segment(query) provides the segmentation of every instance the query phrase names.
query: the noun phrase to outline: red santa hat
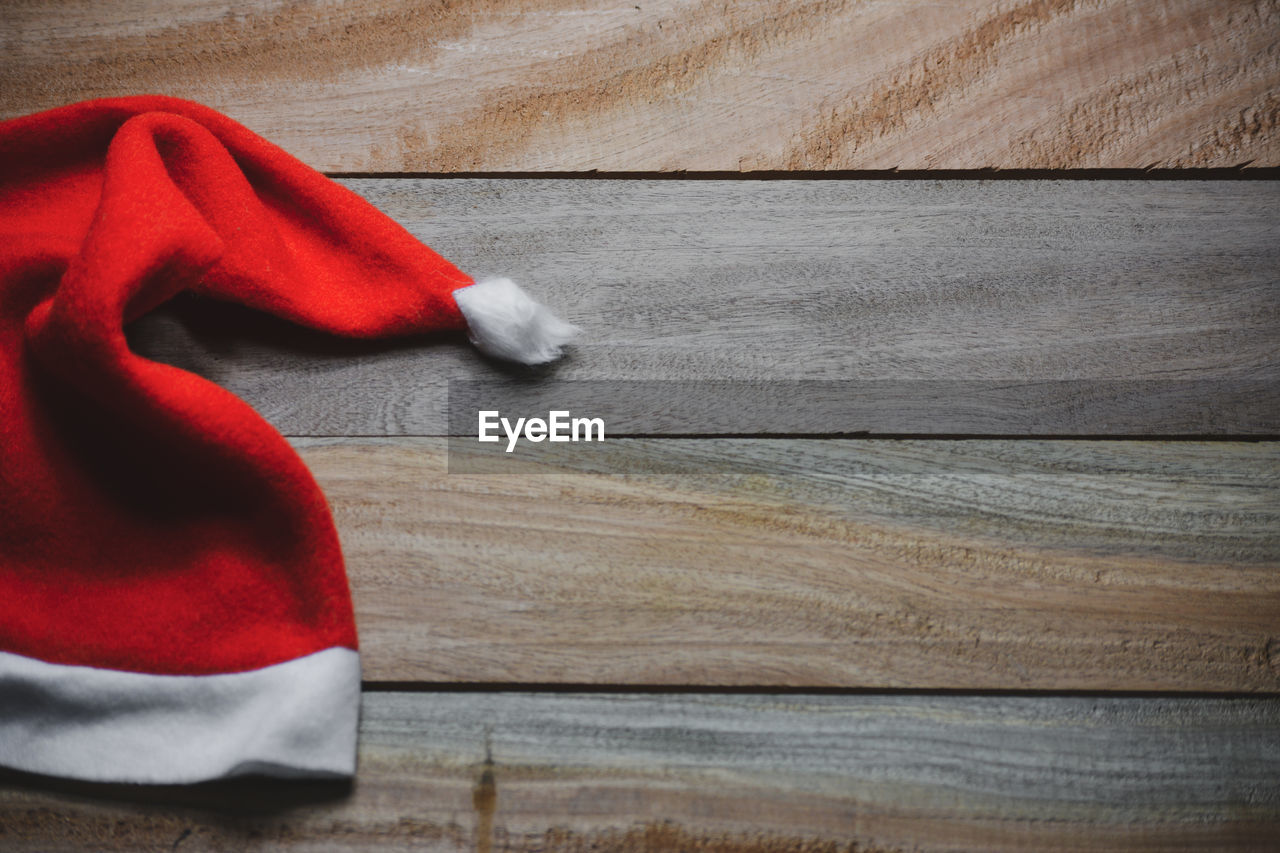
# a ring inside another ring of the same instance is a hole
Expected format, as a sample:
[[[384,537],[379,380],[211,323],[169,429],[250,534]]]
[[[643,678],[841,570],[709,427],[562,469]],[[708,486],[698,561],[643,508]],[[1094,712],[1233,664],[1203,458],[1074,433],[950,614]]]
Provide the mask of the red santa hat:
[[[338,539],[323,495],[291,446],[242,400],[198,376],[136,356],[127,346],[124,325],[183,290],[229,300],[334,334],[369,337],[467,328],[476,344],[497,356],[532,363],[550,361],[575,331],[506,280],[474,281],[368,203],[217,112],[179,99],[146,96],[88,102],[0,123],[0,682],[0,764],[27,771],[93,780],[178,784],[250,772],[295,776],[342,776],[354,772],[360,680],[355,624]]]

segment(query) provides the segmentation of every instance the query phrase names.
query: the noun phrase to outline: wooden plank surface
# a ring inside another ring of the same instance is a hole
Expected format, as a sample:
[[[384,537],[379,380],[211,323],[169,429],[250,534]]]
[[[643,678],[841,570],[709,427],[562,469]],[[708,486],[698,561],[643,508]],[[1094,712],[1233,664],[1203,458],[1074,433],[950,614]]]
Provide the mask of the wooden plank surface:
[[[1008,697],[649,695],[640,694],[376,693],[364,697],[359,780],[351,791],[338,786],[223,785],[171,791],[0,778],[0,842],[11,851],[80,850],[89,839],[97,850],[326,850],[691,851],[753,853],[862,851],[1273,850],[1280,822],[1280,700]]]
[[[1162,442],[650,439],[614,441],[594,471],[580,462],[501,476],[446,473],[445,439],[295,439],[333,507],[353,586],[366,680],[379,681],[950,688],[964,689],[1280,691],[1280,450],[1272,443]]]
[[[587,329],[587,339],[553,372],[511,378],[454,338],[385,344],[336,343],[237,311],[184,300],[131,330],[137,348],[230,386],[290,435],[294,440],[331,501],[348,557],[368,680],[356,784],[231,783],[180,789],[85,785],[0,773],[0,848],[17,850],[144,849],[751,851],[1273,849],[1280,832],[1280,699],[802,693],[794,687],[1280,692],[1280,453],[1274,443],[652,439],[615,441],[601,454],[523,459],[502,476],[447,473],[443,435],[448,381],[486,379],[628,399],[616,415],[630,432],[890,433],[1026,435],[1277,435],[1280,416],[1280,185],[1269,182],[711,182],[348,180],[469,273],[514,275]],[[90,97],[160,91],[218,107],[320,169],[345,172],[788,170],[1280,166],[1280,1],[1020,0],[608,4],[594,0],[421,4],[388,0],[173,4],[9,3],[0,17],[0,118]],[[711,686],[791,688],[780,695],[689,693],[383,692],[387,682]],[[647,418],[654,405],[631,381],[682,381],[722,415],[695,423]],[[743,388],[787,389],[789,405],[733,421]]]
[[[610,410],[635,434],[673,431],[652,417],[653,402],[611,383],[637,380],[694,382],[691,398],[704,407],[721,392],[701,383],[730,380],[765,383],[764,399],[722,400],[727,417],[686,420],[675,433],[1087,434],[1277,434],[1280,427],[1280,182],[1232,181],[656,181],[363,179],[345,181],[473,276],[511,274],[587,331],[570,359],[515,384],[556,393],[591,389],[583,381],[603,381],[581,404]],[[251,315],[188,302],[134,324],[131,340],[140,352],[207,376],[245,398],[287,435],[444,435],[448,380],[505,380],[509,375],[476,357],[459,336],[374,344],[341,342]]]
[[[0,115],[12,116],[91,97],[157,92],[200,100],[233,116],[320,169],[343,171],[926,169],[1280,165],[1276,127],[1280,106],[1280,4],[1273,0],[975,0],[941,3],[930,0],[743,0],[726,4],[699,0],[539,0],[425,4],[403,0],[303,3],[284,1],[171,3],[64,0],[57,3],[9,3],[0,24]]]

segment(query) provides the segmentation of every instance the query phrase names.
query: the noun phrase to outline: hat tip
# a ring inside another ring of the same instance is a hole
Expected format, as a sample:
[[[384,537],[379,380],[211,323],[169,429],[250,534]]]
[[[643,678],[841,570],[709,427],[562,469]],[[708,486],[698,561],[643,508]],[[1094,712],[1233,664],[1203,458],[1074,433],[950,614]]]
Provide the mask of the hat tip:
[[[467,323],[471,341],[480,350],[490,356],[529,365],[545,364],[560,358],[564,347],[578,337],[582,329],[561,319],[548,308],[531,297],[510,278],[488,278],[453,292],[453,296]]]

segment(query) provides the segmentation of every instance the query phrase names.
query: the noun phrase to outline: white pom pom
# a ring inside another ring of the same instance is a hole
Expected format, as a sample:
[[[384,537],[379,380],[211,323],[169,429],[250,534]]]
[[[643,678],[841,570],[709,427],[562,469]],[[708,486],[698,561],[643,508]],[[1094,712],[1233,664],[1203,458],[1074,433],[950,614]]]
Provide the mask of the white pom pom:
[[[505,278],[490,278],[452,293],[467,322],[472,343],[483,352],[496,357],[531,365],[549,362],[561,357],[561,348],[581,332],[579,328],[560,319],[545,306],[534,300],[514,282]]]

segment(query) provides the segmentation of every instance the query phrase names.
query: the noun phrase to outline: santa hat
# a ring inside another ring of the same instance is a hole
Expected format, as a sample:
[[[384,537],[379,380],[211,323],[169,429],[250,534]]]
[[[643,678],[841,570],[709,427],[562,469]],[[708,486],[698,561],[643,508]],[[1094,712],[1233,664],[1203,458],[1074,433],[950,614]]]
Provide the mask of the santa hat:
[[[220,114],[195,103],[152,96],[92,101],[0,123],[0,764],[27,771],[101,781],[181,783],[251,772],[293,776],[341,776],[354,772],[360,678],[354,618],[338,540],[324,496],[291,446],[243,401],[205,379],[130,352],[123,325],[182,291],[232,301],[335,334],[370,337],[467,328],[476,344],[499,357],[534,363],[552,360],[575,331],[504,279],[477,283],[366,202]]]

